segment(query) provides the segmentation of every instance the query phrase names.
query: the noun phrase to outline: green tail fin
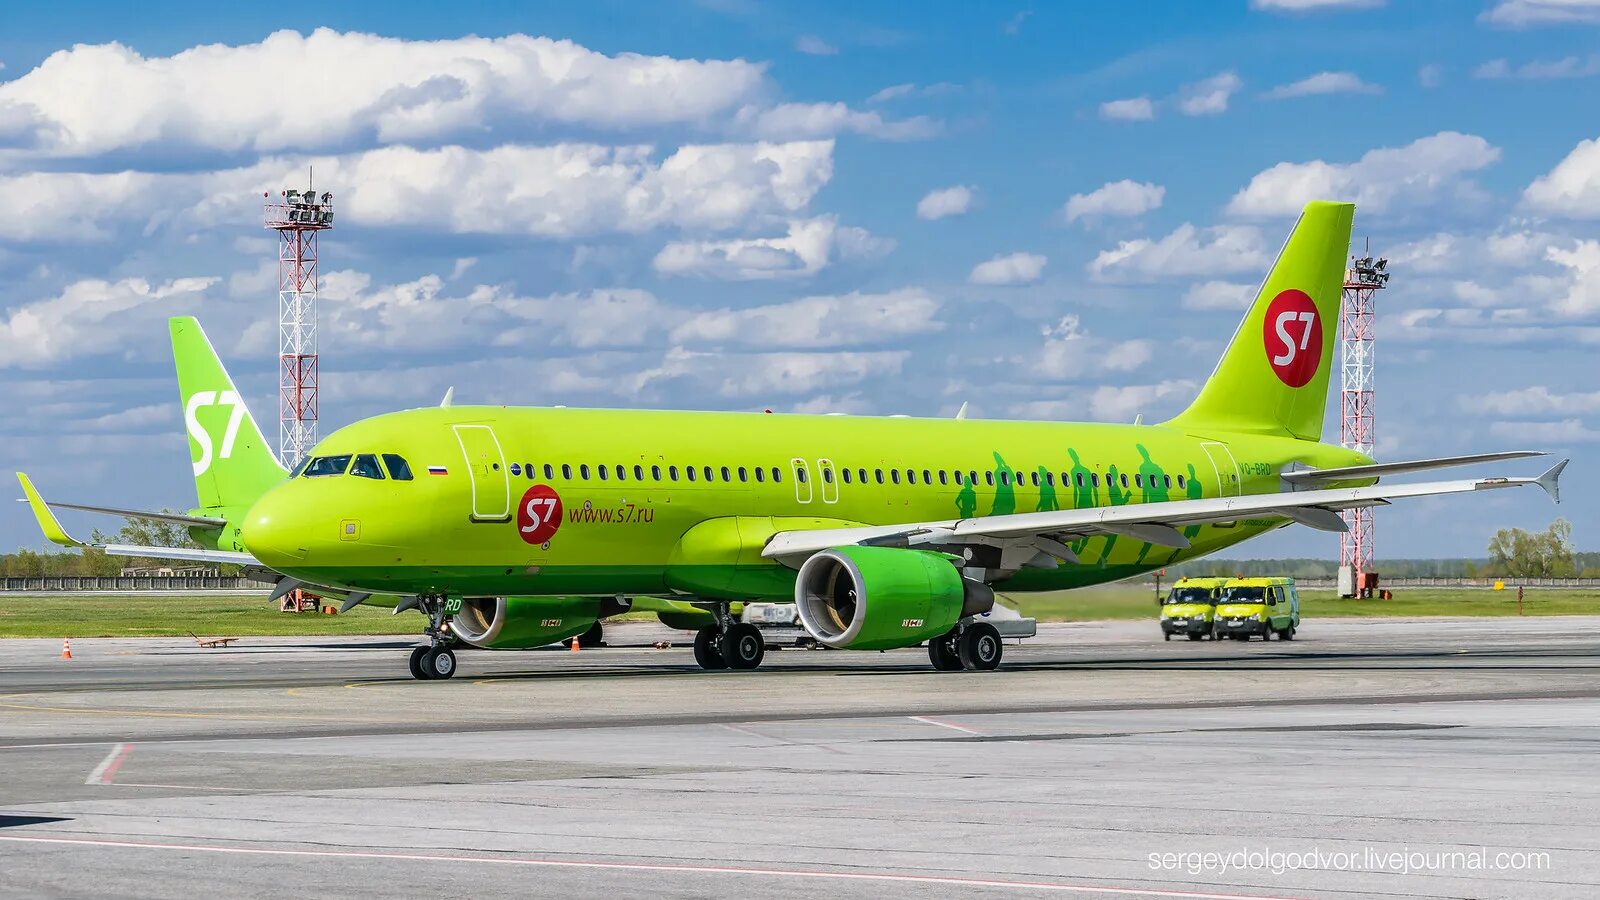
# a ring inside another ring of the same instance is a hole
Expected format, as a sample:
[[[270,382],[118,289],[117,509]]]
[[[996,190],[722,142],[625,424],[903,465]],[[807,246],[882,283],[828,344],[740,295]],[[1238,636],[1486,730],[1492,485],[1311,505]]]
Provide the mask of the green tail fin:
[[[278,462],[196,318],[176,317],[169,320],[169,329],[200,508],[221,509],[246,507],[288,475]]]
[[[1354,211],[1352,203],[1316,201],[1308,203],[1216,368],[1191,406],[1168,424],[1179,428],[1282,435],[1313,441],[1321,439],[1331,366],[1337,341],[1341,295]]]

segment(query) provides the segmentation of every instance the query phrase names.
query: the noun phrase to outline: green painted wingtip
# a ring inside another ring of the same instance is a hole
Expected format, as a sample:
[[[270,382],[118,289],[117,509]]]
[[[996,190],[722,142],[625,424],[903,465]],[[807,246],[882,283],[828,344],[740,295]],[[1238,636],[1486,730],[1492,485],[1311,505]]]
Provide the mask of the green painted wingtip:
[[[81,547],[86,545],[74,539],[66,532],[35,488],[26,474],[19,471],[16,475],[23,490],[26,499],[36,518],[37,522],[47,539],[58,545],[72,547]]]

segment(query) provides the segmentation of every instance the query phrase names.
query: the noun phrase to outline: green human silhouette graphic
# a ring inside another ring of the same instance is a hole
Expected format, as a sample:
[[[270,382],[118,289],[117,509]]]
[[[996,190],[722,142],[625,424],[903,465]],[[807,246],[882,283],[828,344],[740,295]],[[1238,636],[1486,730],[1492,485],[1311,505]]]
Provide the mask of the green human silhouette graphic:
[[[1046,467],[1041,465],[1038,470],[1040,496],[1036,506],[1036,511],[1052,511],[1060,508],[1057,501],[1056,492],[1050,472]]]
[[[1069,448],[1068,452],[1073,464],[1068,474],[1072,481],[1074,494],[1073,509],[1079,509],[1090,508],[1096,505],[1095,498],[1095,489],[1092,482],[1092,473],[1088,467],[1083,464],[1076,449]]]
[[[1015,512],[1015,505],[1014,470],[1007,464],[998,452],[992,452],[996,464],[995,475],[996,480],[994,502],[990,515],[1007,515]]]
[[[958,474],[958,479],[962,486],[956,497],[957,514],[959,518],[971,518],[975,516],[977,507],[977,498],[974,483],[970,477]]]
[[[1112,465],[1108,468],[1105,481],[1107,488],[1109,506],[1120,506],[1125,505],[1132,499],[1132,491],[1121,486],[1119,472],[1116,466]],[[1117,540],[1117,535],[1107,535],[1099,560],[1100,567],[1105,566],[1112,553]]]
[[[1150,453],[1144,445],[1136,443],[1136,449],[1142,457],[1138,470],[1141,492],[1141,503],[1166,502],[1169,498],[1169,492],[1164,471],[1152,460]],[[1135,564],[1143,564],[1154,545],[1146,541],[1141,549]]]
[[[1193,463],[1188,463],[1187,468],[1187,473],[1185,485],[1186,491],[1186,499],[1191,500],[1203,499],[1204,489]],[[1199,524],[1184,527],[1183,532],[1184,537],[1192,541],[1200,532],[1203,526]],[[1175,560],[1182,551],[1176,548],[1169,558],[1168,564]]]

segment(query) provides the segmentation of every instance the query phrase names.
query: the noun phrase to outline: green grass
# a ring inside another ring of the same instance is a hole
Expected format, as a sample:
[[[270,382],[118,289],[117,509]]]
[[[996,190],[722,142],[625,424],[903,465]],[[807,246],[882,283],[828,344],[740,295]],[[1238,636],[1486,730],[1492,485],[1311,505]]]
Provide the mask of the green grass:
[[[1349,600],[1338,598],[1333,591],[1302,591],[1302,618],[1359,617],[1518,616],[1515,588],[1503,590],[1436,588],[1395,589],[1393,600]],[[1153,590],[1147,586],[1113,585],[1071,591],[1036,594],[1001,595],[1011,606],[1042,621],[1077,621],[1154,619],[1159,615]],[[1533,589],[1525,591],[1523,615],[1534,616],[1600,614],[1600,591],[1577,589]]]
[[[170,594],[90,594],[67,596],[16,594],[0,596],[0,637],[98,637],[185,636],[191,631],[203,637],[358,635],[420,633],[424,621],[414,612],[391,617],[389,609],[358,607],[343,615],[324,615],[320,613],[281,613],[262,596]]]
[[[359,607],[344,615],[284,614],[258,596],[141,594],[50,596],[16,594],[0,596],[0,637],[88,637],[183,636],[192,631],[203,637],[361,635],[420,633],[423,622],[415,612],[392,617],[387,609]],[[1342,600],[1327,590],[1302,593],[1303,618],[1407,616],[1498,616],[1518,614],[1514,590],[1418,588],[1396,590],[1394,600]],[[1043,621],[1154,620],[1158,614],[1152,590],[1144,586],[1114,585],[1065,592],[1003,596],[1008,604]],[[1529,589],[1523,603],[1524,615],[1600,615],[1600,591],[1584,590]],[[653,614],[630,614],[629,618],[654,619]]]

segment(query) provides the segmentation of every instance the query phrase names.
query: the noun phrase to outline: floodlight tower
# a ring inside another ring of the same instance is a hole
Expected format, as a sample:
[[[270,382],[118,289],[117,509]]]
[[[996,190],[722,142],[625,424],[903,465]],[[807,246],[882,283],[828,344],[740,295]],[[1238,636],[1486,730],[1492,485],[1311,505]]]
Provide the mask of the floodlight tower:
[[[280,462],[293,469],[315,444],[318,413],[318,365],[316,303],[318,280],[318,235],[333,226],[332,193],[318,194],[308,186],[307,190],[284,189],[277,200],[264,193],[264,225],[278,234],[278,298],[280,330],[279,375]]]
[[[1388,283],[1387,258],[1372,258],[1369,247],[1366,256],[1352,258],[1343,283],[1340,326],[1341,372],[1341,445],[1371,457],[1374,451],[1374,377],[1375,295]],[[1371,507],[1361,507],[1342,512],[1349,530],[1340,537],[1340,594],[1344,596],[1367,596],[1369,589],[1365,577],[1373,570],[1374,550],[1374,527]]]

